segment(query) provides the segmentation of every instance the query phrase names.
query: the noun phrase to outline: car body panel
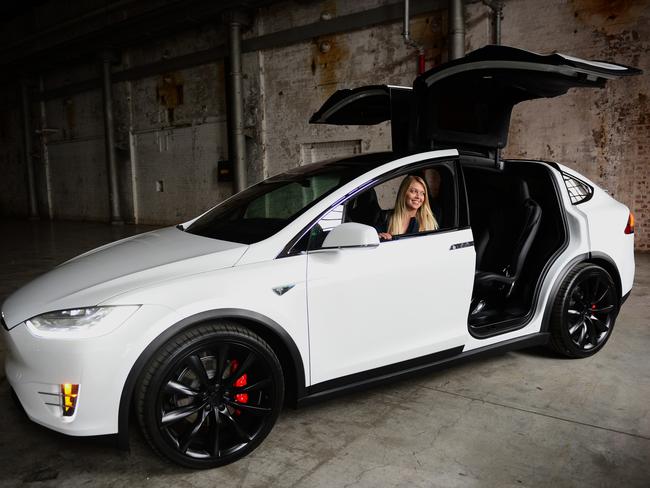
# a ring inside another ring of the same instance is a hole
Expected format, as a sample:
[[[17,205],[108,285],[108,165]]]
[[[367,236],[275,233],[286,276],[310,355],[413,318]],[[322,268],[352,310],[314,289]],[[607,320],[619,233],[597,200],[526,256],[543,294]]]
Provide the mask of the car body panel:
[[[34,280],[7,298],[2,307],[4,318],[9,328],[25,320],[45,312],[95,305],[127,290],[181,276],[234,265],[247,249],[246,245],[204,238],[185,233],[174,227],[169,227],[113,243],[66,262]]]
[[[208,311],[216,311],[226,309],[235,309],[261,315],[280,325],[294,341],[301,356],[305,373],[305,382],[309,381],[309,354],[306,289],[306,275],[307,257],[303,254],[280,259],[274,259],[181,277],[129,291],[105,301],[101,305],[125,305],[133,303],[146,304],[164,303],[168,307],[176,311],[180,320]],[[278,294],[274,288],[291,287],[284,294]],[[165,329],[155,331],[156,336],[161,334]],[[168,323],[166,327],[172,327],[174,323]]]
[[[564,172],[584,181],[593,187],[593,196],[585,202],[571,206],[585,215],[585,226],[588,230],[589,244],[589,251],[604,256],[617,265],[620,276],[621,295],[627,294],[632,288],[635,270],[634,263],[634,234],[624,234],[630,211],[628,207],[614,199],[594,182],[563,165],[558,165]]]
[[[132,366],[143,349],[163,330],[182,319],[175,311],[160,305],[148,305],[142,307],[123,324],[108,335],[83,340],[40,338],[32,335],[23,322],[10,331],[2,330],[7,348],[5,367],[6,376],[30,419],[49,428],[69,435],[86,436],[93,435],[114,434],[118,432],[119,403],[123,387]],[[60,408],[47,403],[57,403],[61,383],[75,383],[80,385],[77,409],[73,417],[63,417]]]
[[[312,384],[406,360],[463,345],[468,337],[467,318],[472,290],[475,265],[475,255],[473,246],[454,248],[455,244],[472,242],[471,229],[462,229],[400,239],[372,248],[356,248],[322,252],[308,252],[308,298]]]

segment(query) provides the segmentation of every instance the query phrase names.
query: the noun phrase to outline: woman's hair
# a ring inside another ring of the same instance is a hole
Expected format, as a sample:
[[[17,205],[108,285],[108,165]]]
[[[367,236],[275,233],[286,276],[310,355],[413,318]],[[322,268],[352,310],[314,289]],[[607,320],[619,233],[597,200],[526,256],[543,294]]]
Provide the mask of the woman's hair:
[[[429,202],[427,185],[421,177],[412,175],[408,175],[401,183],[399,188],[395,206],[388,223],[388,233],[395,235],[401,234],[402,230],[409,219],[406,204],[406,194],[412,182],[419,183],[424,189],[425,194],[422,204],[416,213],[416,218],[420,232],[424,231],[437,230],[439,226],[431,210]]]

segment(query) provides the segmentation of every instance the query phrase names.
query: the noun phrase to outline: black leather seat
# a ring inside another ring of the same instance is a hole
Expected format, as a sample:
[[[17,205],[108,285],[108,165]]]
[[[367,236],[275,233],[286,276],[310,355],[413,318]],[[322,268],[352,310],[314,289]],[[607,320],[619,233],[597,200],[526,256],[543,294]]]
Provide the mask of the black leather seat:
[[[380,217],[382,213],[381,207],[379,206],[377,196],[373,187],[371,189],[364,191],[348,204],[346,217],[346,221],[351,222],[355,222],[365,224],[374,227],[380,222]]]
[[[484,271],[478,269],[475,274],[474,293],[474,300],[485,298],[485,295],[498,293],[506,298],[510,296],[517,283],[524,265],[525,261],[539,228],[542,212],[540,205],[530,197],[528,186],[525,181],[519,181],[519,199],[522,211],[521,210],[520,230],[516,239],[511,258],[509,262],[502,272]],[[482,266],[482,260],[487,248],[491,245],[502,245],[503,243],[495,242],[499,236],[492,235],[487,228],[477,240],[477,260],[478,266]],[[517,222],[509,222],[511,226]]]

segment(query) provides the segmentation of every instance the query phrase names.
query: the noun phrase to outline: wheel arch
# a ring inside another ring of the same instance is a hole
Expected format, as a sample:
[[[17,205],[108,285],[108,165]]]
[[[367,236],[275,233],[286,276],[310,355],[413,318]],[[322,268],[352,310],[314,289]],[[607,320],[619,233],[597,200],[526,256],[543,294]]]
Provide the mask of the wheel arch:
[[[622,292],[622,280],[617,266],[614,260],[607,254],[599,252],[593,252],[587,261],[599,265],[611,275],[617,290],[617,294],[616,296],[619,302],[619,308],[621,304]]]
[[[583,263],[592,263],[602,267],[611,275],[617,290],[617,296],[620,306],[622,298],[622,287],[620,274],[616,265],[612,258],[605,253],[595,252],[593,253],[584,253],[576,256],[564,266],[560,274],[552,286],[551,292],[548,297],[544,311],[544,316],[540,332],[548,332],[553,306],[559,289],[569,273],[577,265]]]
[[[120,401],[118,423],[118,446],[123,449],[128,449],[129,443],[129,424],[134,390],[141,373],[145,366],[158,349],[175,335],[193,326],[216,319],[229,319],[237,322],[253,331],[268,343],[275,352],[282,367],[285,380],[285,403],[295,406],[298,400],[305,395],[305,377],[302,357],[295,343],[286,330],[277,323],[264,315],[249,310],[237,309],[220,309],[198,313],[186,318],[168,328],[151,342],[142,352],[132,367],[123,386]]]

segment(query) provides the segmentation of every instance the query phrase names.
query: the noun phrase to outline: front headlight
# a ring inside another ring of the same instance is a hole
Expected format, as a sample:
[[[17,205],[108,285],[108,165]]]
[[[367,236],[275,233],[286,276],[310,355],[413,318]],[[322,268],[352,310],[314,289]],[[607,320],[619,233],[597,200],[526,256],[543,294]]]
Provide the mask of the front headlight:
[[[80,338],[95,337],[106,334],[114,330],[127,320],[139,308],[138,304],[130,306],[100,306],[63,310],[50,312],[31,318],[25,322],[31,333],[39,337],[58,338]]]

